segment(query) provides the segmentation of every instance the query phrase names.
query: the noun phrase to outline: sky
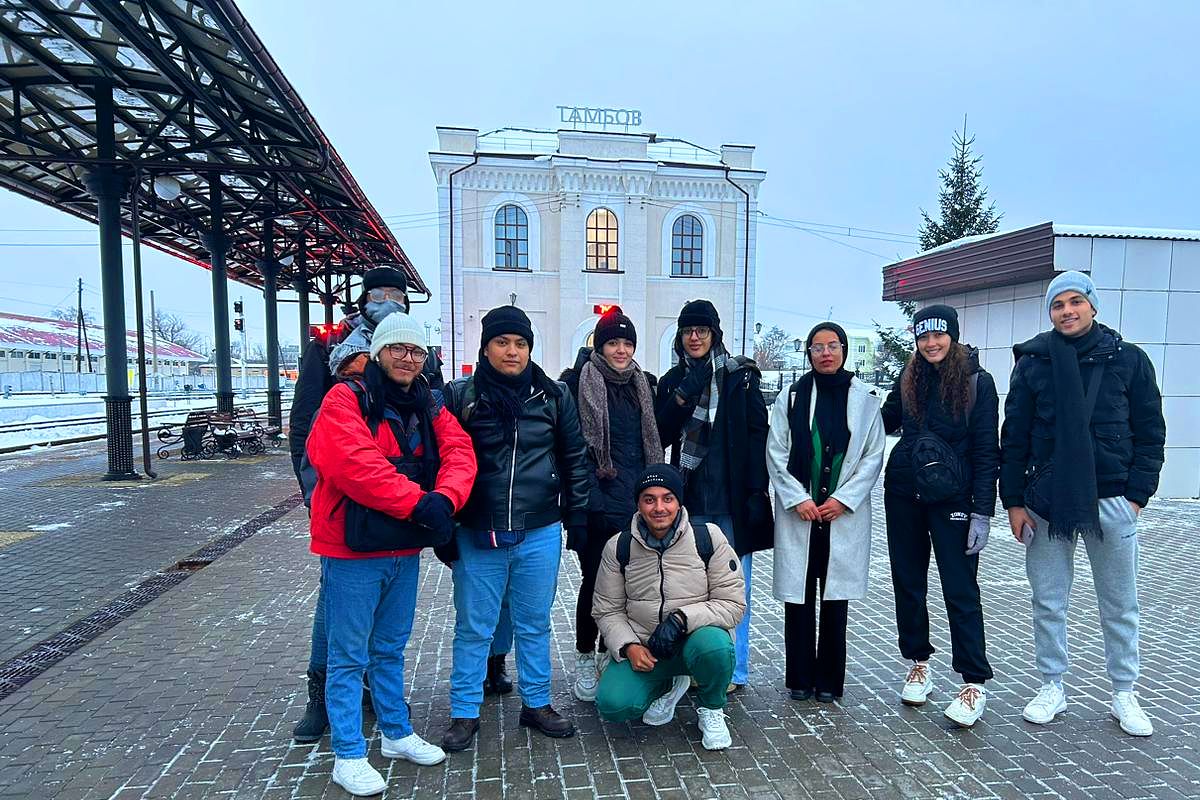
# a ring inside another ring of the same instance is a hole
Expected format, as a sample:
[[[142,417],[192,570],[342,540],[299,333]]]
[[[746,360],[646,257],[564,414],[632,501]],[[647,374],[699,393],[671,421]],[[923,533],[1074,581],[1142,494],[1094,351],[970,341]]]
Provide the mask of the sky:
[[[425,3],[365,0],[243,0],[238,4],[434,292],[438,292],[438,224],[412,216],[437,210],[436,188],[427,153],[436,147],[435,126],[555,128],[560,105],[640,109],[645,132],[686,139],[714,149],[723,143],[753,144],[755,167],[766,171],[758,207],[773,219],[802,221],[825,235],[764,223],[758,229],[756,321],[799,335],[828,315],[850,327],[899,323],[897,308],[881,300],[883,264],[914,254],[920,208],[937,209],[938,173],[950,157],[952,135],[966,123],[1004,230],[1041,222],[1200,229],[1200,111],[1195,84],[1195,31],[1200,29],[1200,4],[1190,2],[830,3]],[[0,310],[46,315],[52,308],[73,305],[77,278],[84,280],[83,306],[100,315],[99,270],[95,228],[64,214],[8,193],[0,193]],[[155,251],[144,251],[144,281],[160,308],[179,315],[197,332],[212,337],[209,272]],[[234,284],[229,297],[245,297],[250,342],[265,338],[260,291]],[[281,341],[298,340],[296,305],[280,310]],[[437,300],[413,310],[421,321],[437,325]],[[836,235],[834,226],[881,231],[865,239]],[[127,246],[126,279],[130,328],[134,316]]]

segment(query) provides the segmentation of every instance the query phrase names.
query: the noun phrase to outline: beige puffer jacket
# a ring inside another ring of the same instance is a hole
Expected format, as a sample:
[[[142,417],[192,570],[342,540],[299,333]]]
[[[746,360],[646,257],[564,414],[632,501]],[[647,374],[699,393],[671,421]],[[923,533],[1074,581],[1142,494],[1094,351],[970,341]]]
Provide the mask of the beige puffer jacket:
[[[631,520],[632,539],[629,562],[623,576],[616,553],[619,536],[613,536],[606,545],[597,577],[593,605],[593,614],[606,645],[615,659],[621,660],[620,649],[631,643],[645,644],[659,623],[678,608],[685,615],[689,632],[705,626],[717,626],[730,631],[739,623],[746,609],[743,575],[737,555],[718,526],[708,524],[713,548],[707,571],[698,552],[686,509],[680,508],[681,517],[673,541],[661,556],[646,544],[637,528],[637,514]]]

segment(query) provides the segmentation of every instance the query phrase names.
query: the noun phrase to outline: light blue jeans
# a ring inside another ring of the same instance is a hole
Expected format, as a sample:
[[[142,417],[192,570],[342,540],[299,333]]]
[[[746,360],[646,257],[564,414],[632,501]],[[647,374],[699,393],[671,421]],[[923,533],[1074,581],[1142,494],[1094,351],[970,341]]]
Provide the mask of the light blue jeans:
[[[326,699],[333,751],[338,758],[364,758],[368,745],[363,736],[362,703],[363,672],[368,672],[379,729],[390,738],[403,738],[413,732],[404,693],[404,651],[412,631],[419,575],[419,556],[352,559],[321,557],[328,640]]]
[[[550,704],[550,611],[556,593],[561,549],[561,524],[555,523],[544,527],[528,530],[522,543],[505,548],[480,548],[475,545],[472,531],[461,527],[457,533],[460,558],[454,564],[454,601],[456,612],[450,694],[452,718],[478,718],[483,697],[482,684],[486,674],[486,659],[493,650],[493,640],[498,631],[502,604],[507,600],[516,650],[519,689],[524,705],[532,708]]]
[[[746,611],[734,632],[735,664],[732,682],[739,685],[748,684],[749,658],[749,641],[751,610],[752,554],[747,554],[741,558],[745,589]],[[733,523],[731,515],[697,515],[689,518],[693,527],[703,523],[712,523],[718,526],[733,546]]]

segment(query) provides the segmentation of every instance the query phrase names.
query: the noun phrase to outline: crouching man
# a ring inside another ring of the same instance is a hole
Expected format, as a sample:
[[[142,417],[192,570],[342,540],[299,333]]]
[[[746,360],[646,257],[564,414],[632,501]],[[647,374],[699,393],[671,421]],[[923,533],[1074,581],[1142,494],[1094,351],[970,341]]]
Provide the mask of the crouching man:
[[[647,725],[665,725],[674,718],[675,706],[688,689],[692,677],[697,683],[696,705],[703,746],[708,750],[726,749],[732,742],[723,711],[736,657],[731,632],[747,610],[740,562],[722,530],[711,522],[694,531],[681,502],[684,490],[682,475],[669,464],[648,466],[635,485],[637,510],[628,529],[610,539],[603,552],[593,602],[593,616],[614,661],[602,674],[595,703],[600,716],[609,721],[627,721],[640,716]]]

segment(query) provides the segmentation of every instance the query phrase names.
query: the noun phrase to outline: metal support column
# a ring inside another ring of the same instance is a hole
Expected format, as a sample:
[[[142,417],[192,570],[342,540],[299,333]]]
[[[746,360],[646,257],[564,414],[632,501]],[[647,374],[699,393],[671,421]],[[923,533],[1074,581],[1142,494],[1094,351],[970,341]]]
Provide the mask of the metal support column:
[[[332,265],[328,262],[325,267],[324,286],[325,291],[322,296],[322,301],[325,308],[325,325],[332,325],[334,320],[333,306],[336,299],[332,287]]]
[[[309,295],[310,285],[307,267],[307,257],[306,248],[302,243],[295,258],[296,270],[296,277],[294,283],[294,288],[298,294],[299,303],[300,353],[303,351],[309,340],[310,316]]]
[[[212,276],[216,381],[217,412],[232,413],[234,405],[234,394],[232,386],[228,286],[226,260],[229,241],[223,230],[222,187],[220,175],[213,175],[210,179],[210,228],[204,236],[204,244],[209,251]]]
[[[264,278],[265,326],[266,331],[268,410],[268,425],[275,427],[282,426],[281,393],[279,374],[279,354],[277,288],[279,265],[275,258],[274,247],[274,229],[273,220],[265,220],[263,227],[263,248],[264,258],[258,263]]]
[[[131,404],[128,385],[127,350],[122,255],[121,203],[129,188],[130,178],[109,164],[104,164],[90,171],[84,178],[85,187],[97,199],[100,246],[100,260],[105,356],[106,392],[105,396],[108,468],[105,480],[126,480],[140,477],[133,467]],[[98,159],[109,162],[115,158],[115,144],[112,85],[98,83],[94,92]]]

